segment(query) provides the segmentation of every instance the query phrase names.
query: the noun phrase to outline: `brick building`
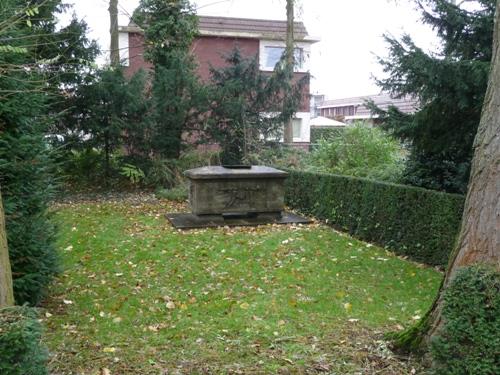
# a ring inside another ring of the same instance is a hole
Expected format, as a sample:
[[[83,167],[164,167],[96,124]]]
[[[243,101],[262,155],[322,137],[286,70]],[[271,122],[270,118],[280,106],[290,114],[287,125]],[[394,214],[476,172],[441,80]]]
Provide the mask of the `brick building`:
[[[377,95],[371,95],[330,100],[325,100],[317,104],[318,115],[347,123],[351,123],[355,121],[365,121],[374,124],[378,124],[377,115],[372,114],[370,110],[365,104],[366,101],[373,101],[377,106],[383,110],[387,110],[391,105],[397,108],[403,113],[412,113],[416,112],[419,106],[417,99],[407,96],[399,98],[395,98],[386,93],[382,93]]]
[[[202,80],[208,81],[210,74],[210,67],[218,68],[224,65],[224,56],[230,53],[235,47],[239,48],[245,57],[258,58],[261,71],[272,72],[284,51],[286,32],[286,21],[200,16],[198,25],[199,32],[192,45],[191,50],[198,64],[198,74]],[[132,24],[121,27],[119,36],[121,57],[127,75],[131,75],[141,68],[150,69],[151,67],[144,59],[144,40],[142,30],[137,25]],[[298,63],[294,73],[296,80],[308,74],[310,69],[311,45],[318,40],[309,36],[302,22],[296,22],[294,31],[296,59]],[[308,83],[304,89],[304,93],[300,108],[293,120],[293,141],[296,146],[308,145],[310,140],[310,88]]]

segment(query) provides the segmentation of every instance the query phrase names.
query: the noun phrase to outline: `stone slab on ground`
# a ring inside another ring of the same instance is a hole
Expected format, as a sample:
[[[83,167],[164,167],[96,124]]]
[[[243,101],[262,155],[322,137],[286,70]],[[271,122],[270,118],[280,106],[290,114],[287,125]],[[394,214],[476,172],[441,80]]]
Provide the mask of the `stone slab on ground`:
[[[191,229],[206,228],[226,226],[252,226],[272,224],[308,224],[313,221],[290,212],[283,212],[281,216],[275,215],[259,215],[247,217],[237,216],[209,215],[195,215],[191,213],[170,213],[166,214],[166,217],[176,229]]]

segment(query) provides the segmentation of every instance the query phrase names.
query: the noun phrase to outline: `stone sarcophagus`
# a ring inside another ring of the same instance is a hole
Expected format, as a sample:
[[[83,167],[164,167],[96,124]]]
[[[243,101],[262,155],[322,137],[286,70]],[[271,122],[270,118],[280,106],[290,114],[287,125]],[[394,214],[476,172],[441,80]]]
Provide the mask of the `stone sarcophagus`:
[[[284,182],[289,173],[272,168],[263,166],[253,166],[246,168],[228,168],[220,166],[207,166],[186,171],[185,175],[189,181],[189,200],[193,215],[242,215],[271,214],[280,215],[284,208]]]

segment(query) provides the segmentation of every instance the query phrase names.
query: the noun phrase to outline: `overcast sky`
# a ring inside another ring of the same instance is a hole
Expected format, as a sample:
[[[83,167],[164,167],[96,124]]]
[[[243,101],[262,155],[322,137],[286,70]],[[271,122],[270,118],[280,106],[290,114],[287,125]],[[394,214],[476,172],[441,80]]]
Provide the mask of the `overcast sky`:
[[[312,92],[324,94],[330,99],[378,93],[379,89],[373,81],[372,76],[380,77],[382,73],[375,56],[387,56],[387,47],[382,38],[383,33],[389,33],[398,36],[405,32],[411,35],[418,45],[428,50],[436,49],[438,42],[429,27],[421,24],[419,14],[410,0],[297,0],[296,18],[304,22],[309,34],[320,38],[321,42],[315,44],[312,53]],[[209,15],[272,19],[285,19],[285,0],[194,0],[200,15]],[[108,0],[67,0],[74,5],[74,11],[79,18],[84,18],[91,29],[91,38],[98,40],[103,50],[109,50],[109,27]],[[127,25],[129,16],[138,4],[139,0],[119,0],[120,25]]]

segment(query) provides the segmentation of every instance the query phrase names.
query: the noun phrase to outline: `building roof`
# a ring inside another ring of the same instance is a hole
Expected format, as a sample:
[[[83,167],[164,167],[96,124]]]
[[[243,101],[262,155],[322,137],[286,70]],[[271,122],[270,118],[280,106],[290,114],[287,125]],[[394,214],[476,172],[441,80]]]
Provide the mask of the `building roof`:
[[[279,20],[251,19],[213,16],[199,16],[199,20],[198,27],[200,35],[205,36],[220,36],[241,37],[261,39],[284,40],[286,36],[287,22]],[[313,42],[319,41],[318,39],[309,37],[303,22],[294,22],[294,36],[295,40],[301,40]],[[128,26],[120,27],[120,31],[127,32],[142,32],[142,29],[131,21]]]
[[[320,116],[317,117],[313,118],[310,121],[310,126],[315,127],[344,127],[348,124]]]
[[[357,107],[355,115],[348,117],[357,118],[366,118],[371,117],[370,110],[364,105],[365,101],[373,101],[377,106],[383,110],[388,110],[389,106],[394,106],[404,113],[413,113],[417,111],[419,107],[419,103],[417,99],[409,96],[405,96],[400,98],[395,98],[385,92],[380,94],[346,98],[330,100],[326,100],[319,104],[318,108],[329,108],[353,106]]]

